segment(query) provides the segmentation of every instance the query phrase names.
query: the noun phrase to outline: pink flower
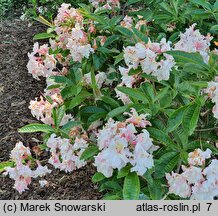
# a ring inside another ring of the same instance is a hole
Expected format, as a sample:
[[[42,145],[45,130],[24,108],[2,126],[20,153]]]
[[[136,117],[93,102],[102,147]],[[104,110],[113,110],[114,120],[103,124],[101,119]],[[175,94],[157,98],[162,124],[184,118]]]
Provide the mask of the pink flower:
[[[201,149],[197,149],[194,151],[189,153],[188,156],[188,163],[191,165],[197,166],[201,166],[205,164],[205,160],[211,157],[211,153],[212,153],[210,149],[205,150],[207,151],[202,151]]]
[[[186,178],[179,174],[172,172],[171,176],[168,172],[168,174],[166,174],[166,179],[168,180],[169,188],[169,192],[172,193],[173,193],[181,197],[186,198],[190,197],[191,193],[191,189],[187,182]]]
[[[149,125],[150,127],[151,125],[151,123],[146,119],[149,114],[144,114],[138,115],[138,114],[134,108],[131,108],[131,113],[133,114],[128,113],[124,113],[125,115],[129,115],[131,117],[127,119],[126,118],[126,123],[132,123],[135,127],[139,127],[144,128]]]

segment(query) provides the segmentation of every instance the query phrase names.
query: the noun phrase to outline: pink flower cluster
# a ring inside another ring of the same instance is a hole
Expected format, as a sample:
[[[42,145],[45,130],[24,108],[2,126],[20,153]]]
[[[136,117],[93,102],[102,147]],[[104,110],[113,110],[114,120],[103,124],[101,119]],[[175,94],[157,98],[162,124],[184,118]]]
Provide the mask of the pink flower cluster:
[[[51,100],[52,98],[53,103],[51,103],[47,100],[40,96],[40,100],[39,100],[36,98],[35,100],[31,100],[30,103],[29,109],[31,110],[31,114],[39,120],[46,124],[50,125],[54,125],[54,120],[52,116],[52,109],[59,106],[63,103],[63,100],[60,94],[54,93],[56,94],[51,95]],[[72,118],[71,114],[65,114],[61,122],[60,126],[62,126],[68,122],[70,120],[72,120]]]
[[[209,48],[210,46],[210,41],[214,38],[209,35],[209,34],[206,36],[201,35],[201,33],[197,30],[193,29],[195,28],[196,24],[193,24],[193,25],[186,29],[185,33],[180,33],[180,39],[175,45],[175,50],[179,50],[187,52],[199,52],[202,56],[205,62],[208,63],[209,58],[209,54],[208,54],[210,50]]]
[[[30,148],[25,147],[22,142],[18,142],[15,147],[11,152],[11,158],[13,162],[14,162],[16,166],[14,167],[10,167],[6,168],[6,172],[3,174],[8,175],[9,173],[10,178],[14,179],[15,183],[14,188],[20,193],[21,193],[28,189],[28,185],[31,183],[31,179],[33,178],[42,177],[46,175],[47,174],[51,173],[51,169],[50,171],[47,166],[42,166],[39,161],[36,161],[38,166],[36,170],[31,170],[30,165],[31,165],[31,161],[29,158],[31,157],[31,153],[29,149]]]
[[[80,168],[86,165],[85,161],[80,159],[80,157],[84,151],[88,146],[87,141],[82,138],[80,138],[76,137],[73,145],[69,139],[64,139],[60,137],[55,137],[57,136],[53,133],[49,139],[48,138],[47,145],[51,154],[51,158],[50,156],[49,163],[51,164],[56,168],[57,168],[66,172],[70,172],[78,168]]]
[[[102,87],[103,83],[107,80],[107,76],[105,72],[97,72],[99,73],[95,75],[95,77],[96,83],[99,89]],[[91,86],[92,83],[91,78],[91,72],[88,73],[83,76],[83,82],[85,86]]]
[[[183,172],[180,174],[172,172],[172,174],[166,174],[166,178],[168,182],[169,186],[169,193],[173,193],[179,196],[184,198],[188,198],[198,200],[213,200],[218,194],[218,159],[213,159],[209,165],[205,169],[205,160],[211,157],[211,150],[207,149],[208,150],[204,151],[197,149],[190,153],[188,159],[189,167],[182,166]]]
[[[134,26],[136,29],[140,30],[142,26],[146,25],[144,26],[148,25],[147,24],[146,20],[142,19],[143,17],[139,15],[139,17],[138,15],[139,20],[135,25],[135,27],[134,24],[134,19],[131,17],[127,15],[126,15],[123,20],[122,20],[120,24],[121,26],[126,28],[132,31],[132,27]]]
[[[214,115],[215,118],[218,119],[218,80],[214,81],[208,83],[208,88],[206,90],[206,94],[207,92],[210,99],[211,99],[214,104],[215,102],[215,104],[212,111]]]
[[[85,30],[85,26],[83,23],[83,16],[79,13],[77,9],[72,8],[70,4],[62,4],[58,11],[58,14],[54,21],[54,25],[55,31],[57,35],[55,39],[50,39],[50,48],[47,44],[40,47],[38,43],[34,44],[33,52],[29,54],[29,61],[27,67],[29,72],[37,79],[41,76],[48,77],[57,73],[56,69],[57,61],[64,66],[68,66],[71,58],[76,62],[81,62],[83,58],[89,58],[90,53],[94,51],[91,46],[88,40],[87,34]],[[54,55],[48,53],[57,50],[55,49],[70,50],[70,55],[63,56],[61,53]]]
[[[55,49],[59,47],[65,50],[67,49],[70,51],[72,59],[76,62],[81,62],[84,57],[88,58],[90,54],[93,50],[90,45],[88,39],[87,34],[84,29],[85,29],[85,27],[83,23],[83,16],[79,13],[77,9],[73,8],[72,8],[70,4],[62,4],[60,8],[59,9],[58,14],[54,22],[55,24],[55,30],[59,38],[55,40],[56,41],[51,40],[52,48]]]
[[[149,41],[149,43],[145,44],[141,42],[138,43],[134,46],[129,46],[124,49],[124,59],[128,67],[135,69],[140,65],[144,73],[153,75],[154,76],[158,79],[158,81],[164,80],[168,80],[170,75],[170,72],[175,65],[174,59],[172,56],[165,53],[164,52],[171,50],[170,43],[165,41],[167,40],[163,38],[160,42],[161,43],[153,43]],[[162,56],[162,57],[161,61],[157,60],[157,58]]]
[[[35,43],[33,48],[33,52],[32,53],[28,53],[29,61],[27,65],[28,70],[29,74],[30,72],[34,78],[39,79],[38,77],[40,76],[47,77],[52,75],[53,71],[56,67],[56,64],[57,62],[54,56],[49,54],[49,48],[47,44],[45,45],[39,46],[39,44],[37,43]]]
[[[138,175],[143,175],[148,169],[152,168],[154,164],[153,159],[152,152],[159,148],[153,144],[149,134],[147,130],[145,129],[147,125],[151,125],[149,121],[146,119],[147,115],[139,114],[132,108],[130,116],[125,122],[121,122],[110,119],[109,120],[103,129],[99,131],[97,140],[97,144],[101,152],[95,157],[95,166],[97,167],[97,171],[103,173],[107,177],[111,177],[114,169],[120,170],[124,167],[129,163],[132,165],[131,172],[137,172]],[[136,130],[140,128],[143,131],[139,132]]]
[[[119,8],[120,6],[120,0],[89,0],[90,3],[96,8],[98,9],[96,10],[100,10],[105,9],[110,10],[117,7]]]

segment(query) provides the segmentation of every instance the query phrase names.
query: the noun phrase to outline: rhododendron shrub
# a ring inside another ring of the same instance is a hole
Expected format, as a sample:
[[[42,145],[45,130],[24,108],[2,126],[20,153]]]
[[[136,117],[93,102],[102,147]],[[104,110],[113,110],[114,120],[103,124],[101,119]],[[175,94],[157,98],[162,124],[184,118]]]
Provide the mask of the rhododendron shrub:
[[[122,1],[92,1],[87,5],[81,4],[79,8],[74,8],[69,4],[61,4],[56,17],[52,23],[39,18],[50,27],[47,32],[36,35],[35,39],[49,39],[48,44],[40,45],[36,42],[32,51],[29,55],[28,72],[36,79],[46,78],[47,87],[36,100],[31,100],[29,107],[33,116],[37,118],[40,123],[27,125],[18,130],[22,133],[40,132],[44,133],[44,142],[37,147],[44,151],[49,153],[48,165],[68,173],[92,163],[96,169],[96,173],[92,178],[94,182],[98,182],[105,199],[213,199],[218,196],[217,159],[218,150],[215,145],[217,138],[216,127],[218,112],[217,81],[218,69],[217,64],[218,58],[217,51],[214,47],[215,35],[203,33],[195,23],[190,23],[179,32],[175,38],[175,33],[159,34],[154,27],[159,24],[157,20],[146,20],[145,16],[128,9],[133,2],[123,5]],[[18,143],[12,152],[10,161],[4,163],[2,170],[11,178],[15,180],[15,187],[20,193],[27,190],[32,178],[41,177],[52,172],[32,156],[32,150]],[[42,187],[50,185],[48,181],[42,179],[38,182]],[[34,171],[34,162],[38,167]]]

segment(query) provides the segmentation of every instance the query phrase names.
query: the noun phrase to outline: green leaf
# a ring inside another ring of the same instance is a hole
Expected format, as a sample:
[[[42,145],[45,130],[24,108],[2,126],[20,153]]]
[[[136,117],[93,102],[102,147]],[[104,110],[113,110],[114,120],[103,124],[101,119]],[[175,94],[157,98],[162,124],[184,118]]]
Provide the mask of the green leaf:
[[[108,113],[106,119],[112,118],[119,115],[124,113],[128,108],[129,110],[130,105],[126,105],[124,106],[123,106],[116,108]]]
[[[136,3],[142,1],[140,0],[128,0],[127,3],[128,6]]]
[[[102,118],[105,118],[107,114],[107,112],[103,112],[101,113],[96,113],[90,116],[89,117],[87,121],[88,125],[89,124]]]
[[[185,113],[184,111],[183,123],[183,127],[185,132],[189,135],[191,135],[194,131],[197,125],[199,117],[201,106],[199,104],[195,103],[192,104],[186,108]]]
[[[160,89],[160,90],[157,94],[155,100],[156,101],[160,100],[166,97],[169,93],[169,87],[167,87]]]
[[[147,99],[145,94],[142,92],[140,90],[127,87],[117,87],[117,91],[118,90],[133,98],[134,99],[141,101],[145,103],[149,103],[148,99]]]
[[[6,171],[4,170],[8,167],[12,167],[14,164],[14,162],[8,161],[4,162],[0,162],[0,173],[4,171]]]
[[[161,200],[162,198],[163,191],[161,186],[161,182],[158,180],[154,180],[153,184],[148,184],[149,194],[150,192],[150,198],[153,200]]]
[[[198,64],[203,66],[207,68],[207,66],[204,62],[203,57],[199,54],[201,53],[190,53],[182,51],[178,51],[176,50],[174,51],[168,51],[165,53],[172,55],[176,61],[176,62],[181,64],[182,65],[183,65],[187,63],[193,63],[198,65]]]
[[[123,188],[123,196],[124,200],[137,200],[139,199],[140,189],[140,183],[138,175],[134,172],[130,172],[125,178]]]
[[[163,155],[157,160],[155,162],[155,177],[157,178],[161,178],[165,176],[165,173],[168,173],[172,171],[178,163],[179,159],[179,153],[177,152],[168,152]]]
[[[124,54],[122,51],[119,55],[115,56],[114,57],[115,60],[114,65],[117,65],[121,60],[122,62]]]
[[[67,77],[61,76],[51,76],[50,75],[49,80],[51,80],[57,83],[72,84],[74,83],[69,79]]]
[[[63,98],[64,99],[75,96],[80,93],[81,89],[82,91],[82,86],[70,85],[72,86],[68,86],[64,88],[61,90],[61,94]]]
[[[135,34],[142,42],[147,43],[148,43],[148,37],[144,34],[135,28],[133,26],[132,29]]]
[[[132,37],[133,36],[133,32],[130,30],[126,28],[121,26],[117,26],[115,29],[115,30],[120,32],[122,34],[127,37]]]
[[[47,90],[56,89],[56,88],[60,88],[61,85],[59,84],[55,84],[53,85],[49,85],[47,88]]]
[[[106,40],[103,46],[106,47],[110,45],[114,42],[118,40],[119,40],[120,36],[118,35],[111,35],[113,36],[109,36]]]
[[[54,132],[53,128],[49,125],[44,124],[40,124],[36,123],[37,124],[30,124],[23,127],[18,130],[19,133],[28,133],[39,132],[43,132],[47,133]]]
[[[90,159],[94,156],[98,154],[99,150],[97,146],[91,145],[93,146],[90,146],[87,148],[85,150],[82,154],[80,158],[82,160],[89,160]]]
[[[102,96],[101,98],[105,103],[110,105],[114,108],[119,107],[120,106],[119,102],[118,102],[109,96],[104,96],[106,95]]]
[[[121,191],[122,189],[118,182],[114,181],[107,181],[105,182],[100,186],[99,191],[102,192],[106,190],[117,191]]]
[[[214,155],[218,155],[218,149],[212,144],[207,143],[209,142],[202,140],[204,141],[195,140],[197,141],[194,141],[190,142],[185,145],[185,150],[190,151],[192,151],[198,148],[199,148],[205,151],[208,148],[212,151]]]
[[[212,31],[218,31],[218,25],[214,25],[209,29]]]
[[[146,180],[148,184],[153,184],[153,178],[152,177],[153,169],[148,169],[150,170],[147,170],[143,176]]]
[[[102,173],[97,172],[97,173],[94,174],[92,178],[92,181],[95,183],[101,181],[106,178]]]
[[[40,34],[36,34],[33,38],[33,40],[41,40],[45,39],[54,38],[56,37],[56,35],[51,33],[38,33]]]
[[[80,111],[80,114],[85,115],[86,115],[90,116],[91,114],[100,113],[104,113],[107,111],[102,108],[94,106],[85,106],[87,107],[83,107]]]
[[[121,197],[117,194],[106,194],[105,196],[104,194],[103,200],[121,200]]]
[[[177,128],[181,123],[182,125],[182,123],[184,112],[187,107],[188,106],[185,106],[181,107],[173,112],[168,121],[167,126],[167,132],[171,132]]]
[[[117,177],[119,179],[124,177],[127,176],[130,171],[131,166],[127,166],[123,167],[120,171],[119,169]]]
[[[162,131],[158,129],[150,127],[150,128],[147,129],[151,136],[153,138],[159,141],[164,145],[170,147],[172,149],[176,149],[178,148],[176,144],[172,141],[168,135]]]
[[[211,10],[212,6],[208,1],[204,0],[190,0],[191,2],[199,5],[209,10]]]
[[[153,102],[155,98],[155,95],[154,88],[151,83],[147,82],[145,84],[144,82],[141,86],[142,90],[143,90],[147,97],[150,102]]]
[[[104,64],[107,60],[107,56],[106,58],[105,54],[101,54],[100,52],[100,55],[95,54],[91,55],[93,56],[93,64],[94,68],[96,71],[100,69]]]
[[[70,121],[66,123],[62,128],[64,130],[73,128],[73,127],[81,125],[81,122],[77,121]]]
[[[170,5],[165,2],[161,2],[160,5],[162,9],[163,9],[172,15],[175,15],[175,11],[170,7]]]
[[[92,94],[86,91],[82,91],[82,92],[71,100],[72,101],[66,102],[66,109],[68,110],[72,109],[77,106],[80,105],[81,105],[81,103],[89,97],[93,95]]]
[[[57,127],[59,127],[63,118],[65,114],[65,106],[63,105],[61,106],[57,109]]]

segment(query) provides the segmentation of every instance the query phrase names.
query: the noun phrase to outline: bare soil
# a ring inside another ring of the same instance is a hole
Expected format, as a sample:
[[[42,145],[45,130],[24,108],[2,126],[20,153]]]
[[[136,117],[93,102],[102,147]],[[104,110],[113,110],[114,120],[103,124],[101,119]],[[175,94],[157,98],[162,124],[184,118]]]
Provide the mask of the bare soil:
[[[32,116],[28,108],[30,100],[39,96],[41,92],[43,92],[45,85],[44,80],[40,81],[34,80],[30,74],[28,74],[26,66],[28,61],[27,53],[31,51],[34,43],[33,38],[34,35],[40,32],[44,32],[45,28],[39,24],[35,24],[28,28],[28,23],[15,18],[11,20],[0,21],[0,162],[7,161],[10,156],[10,152],[14,147],[17,141],[21,141],[27,146],[33,147],[33,146],[37,145],[37,140],[42,140],[41,134],[18,134],[17,129],[29,123],[37,122]],[[97,191],[97,186],[92,183],[91,178],[95,171],[93,165],[89,165],[68,175],[55,169],[50,175],[44,178],[49,182],[49,186],[45,188],[40,188],[38,181],[34,180],[28,190],[21,195],[13,188],[14,181],[2,175],[0,177],[0,200],[5,199],[75,199],[79,200],[86,199],[101,199],[101,194]],[[46,152],[44,157],[47,157]]]

